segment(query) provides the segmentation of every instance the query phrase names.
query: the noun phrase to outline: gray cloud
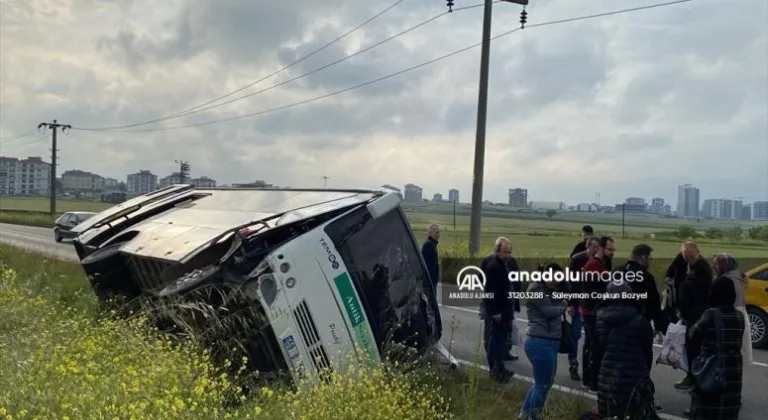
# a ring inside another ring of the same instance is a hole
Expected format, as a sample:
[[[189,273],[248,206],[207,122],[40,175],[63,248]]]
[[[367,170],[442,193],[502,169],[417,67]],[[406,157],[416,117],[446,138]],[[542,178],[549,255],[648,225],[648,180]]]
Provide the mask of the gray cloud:
[[[493,43],[488,117],[487,196],[503,201],[507,187],[525,186],[540,199],[587,201],[599,190],[607,203],[631,195],[675,197],[675,185],[685,182],[700,184],[703,196],[768,197],[768,107],[766,6],[745,0],[728,3],[700,2],[591,21],[527,29]],[[389,5],[348,0],[267,2],[195,0],[181,3],[151,3],[145,0],[38,0],[21,3],[0,22],[0,57],[3,112],[0,116],[0,138],[13,137],[50,118],[84,127],[130,124],[178,112],[259,79],[337,36]],[[279,112],[199,128],[139,133],[73,131],[61,140],[61,169],[78,168],[118,177],[145,167],[162,175],[175,169],[174,158],[191,161],[194,175],[210,175],[224,182],[264,180],[283,185],[320,185],[319,175],[328,174],[336,186],[415,182],[427,186],[429,193],[457,187],[469,197],[476,112],[479,48],[433,65],[360,89]],[[175,127],[256,112],[322,95],[386,75],[471,44],[479,40],[481,9],[452,14],[372,51],[292,83],[213,110],[148,126]],[[240,93],[247,94],[311,70],[378,41],[445,10],[444,3],[407,0],[373,24],[275,78]],[[619,8],[581,0],[538,4],[529,11],[532,23]],[[2,155],[47,154],[47,138],[0,142]],[[516,27],[519,8],[513,5],[496,5],[494,34]],[[587,162],[599,162],[593,177],[573,181]],[[722,164],[723,146],[739,157],[738,163]]]

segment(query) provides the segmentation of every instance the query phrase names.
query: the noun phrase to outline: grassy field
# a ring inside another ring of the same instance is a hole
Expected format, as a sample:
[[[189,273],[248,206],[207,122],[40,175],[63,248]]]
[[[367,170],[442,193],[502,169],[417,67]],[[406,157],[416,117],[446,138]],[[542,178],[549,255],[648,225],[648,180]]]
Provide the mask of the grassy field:
[[[567,258],[579,238],[582,222],[560,220],[558,215],[551,220],[544,216],[534,219],[515,219],[507,216],[516,214],[507,212],[505,217],[496,217],[489,215],[483,217],[481,239],[483,254],[491,249],[493,243],[498,236],[510,237],[515,252],[519,258],[533,262],[543,258]],[[643,218],[628,219],[624,227],[612,223],[609,214],[603,218],[591,223],[597,234],[612,236],[616,241],[618,259],[626,258],[632,246],[638,243],[648,243],[654,247],[656,259],[671,259],[677,254],[681,242],[689,238],[680,236],[674,230],[680,225],[662,224],[653,226],[641,223]],[[431,205],[417,207],[406,205],[405,209],[412,227],[421,241],[430,223],[440,223],[444,229],[441,248],[444,255],[458,258],[467,254],[466,241],[469,235],[469,216],[425,212],[445,205]],[[14,198],[0,198],[0,222],[47,227],[51,227],[56,216],[40,212],[46,209],[48,201],[43,198]],[[768,256],[768,242],[761,239],[719,239],[706,237],[703,231],[695,231],[695,241],[701,245],[705,254],[727,251],[740,258],[755,258]],[[89,201],[62,201],[59,206],[63,210],[83,210],[98,211],[110,205]],[[703,226],[692,226],[693,230]],[[630,225],[637,222],[641,225]]]
[[[712,227],[727,229],[736,225],[749,226],[761,226],[768,225],[768,221],[733,220],[715,219],[682,219],[674,217],[663,217],[652,214],[636,214],[626,213],[624,217],[624,224],[628,226],[656,229],[674,229],[682,223],[693,224],[699,229],[706,229]],[[571,223],[579,226],[584,224],[617,226],[620,228],[622,224],[622,213],[599,213],[579,212],[557,211],[550,220]],[[483,206],[483,217],[488,217],[524,220],[532,222],[549,222],[550,218],[542,211],[534,213],[504,206]],[[411,213],[417,212],[447,216],[452,218],[454,211],[453,205],[446,203],[430,203],[416,204],[404,203],[404,207]],[[456,206],[456,216],[469,216],[471,208],[470,204],[460,204]]]
[[[48,212],[50,208],[50,202],[48,198],[36,197],[8,197],[0,196],[0,210],[39,212]],[[97,212],[106,209],[112,205],[96,201],[82,200],[75,200],[59,198],[57,201],[57,206],[56,210],[61,213],[71,211],[92,211]]]
[[[255,392],[247,394],[241,378],[231,373],[243,360],[218,363],[193,338],[182,342],[173,341],[149,327],[142,317],[119,319],[98,312],[95,299],[79,265],[0,245],[0,320],[0,417],[7,420],[24,418],[77,419],[127,418],[144,419],[181,419],[196,418],[246,419],[389,420],[394,418],[418,420],[508,418],[516,417],[528,384],[516,383],[509,387],[499,387],[487,380],[486,374],[474,368],[467,371],[447,372],[436,367],[424,366],[408,371],[387,362],[365,373],[360,365],[333,376],[327,384],[293,390],[277,384],[255,388]],[[544,415],[550,419],[574,419],[590,405],[586,400],[551,392]]]

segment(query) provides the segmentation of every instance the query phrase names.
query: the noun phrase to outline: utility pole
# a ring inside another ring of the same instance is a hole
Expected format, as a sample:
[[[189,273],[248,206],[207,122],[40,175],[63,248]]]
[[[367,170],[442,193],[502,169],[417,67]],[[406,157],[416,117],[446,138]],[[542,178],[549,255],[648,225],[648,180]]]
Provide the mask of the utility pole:
[[[626,203],[622,203],[622,238],[625,239],[626,239],[625,227],[625,209]]]
[[[454,233],[456,230],[456,212],[457,200],[454,199],[453,202],[453,223]]]
[[[56,213],[56,179],[57,157],[57,132],[60,128],[64,134],[71,129],[71,125],[65,124],[59,124],[55,118],[52,123],[47,123],[43,122],[38,125],[38,129],[44,128],[48,128],[52,130],[52,148],[51,161],[52,159],[50,174],[50,214],[52,215]]]
[[[185,179],[189,178],[190,170],[190,165],[185,161],[175,160],[174,162],[179,164],[180,166],[180,184],[185,184]]]
[[[323,189],[327,189],[327,180],[330,178],[327,176],[322,176],[322,177],[324,180],[324,184]]]
[[[475,257],[480,247],[482,216],[482,205],[486,132],[488,87],[490,54],[490,46],[493,0],[484,0],[484,7],[480,70],[475,148],[470,226],[469,251],[471,256]],[[524,6],[528,4],[528,0],[505,0],[506,2],[519,4]],[[521,16],[521,24],[525,24],[525,10]],[[449,10],[454,1],[448,1]]]

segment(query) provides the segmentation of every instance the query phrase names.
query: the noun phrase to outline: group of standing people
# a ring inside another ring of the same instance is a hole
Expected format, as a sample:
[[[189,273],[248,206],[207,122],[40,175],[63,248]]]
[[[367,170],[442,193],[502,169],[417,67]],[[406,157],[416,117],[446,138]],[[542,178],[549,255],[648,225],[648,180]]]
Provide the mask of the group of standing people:
[[[541,412],[554,382],[563,334],[570,334],[569,376],[597,395],[598,402],[585,417],[597,419],[614,418],[644,420],[657,420],[660,407],[654,403],[655,388],[649,374],[654,363],[653,340],[661,341],[670,323],[681,321],[687,326],[686,351],[689,365],[701,354],[708,354],[720,348],[727,387],[716,395],[709,394],[697,386],[694,376],[689,373],[674,387],[691,390],[691,404],[685,415],[696,420],[736,420],[741,406],[741,387],[743,366],[752,362],[750,334],[744,299],[746,281],[733,257],[725,253],[717,254],[710,263],[702,257],[696,244],[687,241],[666,272],[666,290],[660,295],[653,275],[649,270],[654,249],[645,243],[634,246],[627,261],[614,268],[613,259],[616,250],[613,239],[607,236],[595,236],[591,226],[583,226],[581,240],[570,255],[569,271],[582,273],[582,281],[565,283],[551,282],[532,282],[526,291],[537,299],[527,299],[524,304],[528,320],[523,348],[533,368],[534,381],[523,402],[518,419],[541,419]],[[520,301],[508,298],[509,291],[520,291],[521,284],[509,282],[509,272],[520,269],[508,238],[501,237],[496,240],[493,253],[484,258],[480,266],[486,277],[486,290],[494,297],[483,300],[479,313],[485,322],[485,346],[491,378],[499,382],[508,382],[514,374],[503,362],[518,359],[510,351],[515,315],[521,311]],[[422,251],[434,283],[439,277],[437,250],[440,227],[432,225]],[[635,281],[620,281],[622,275],[612,275],[612,281],[600,281],[583,273],[634,273]],[[600,299],[593,296],[622,293],[645,294],[645,299]],[[552,296],[558,290],[591,297],[563,301]],[[564,271],[556,262],[539,266],[540,271]],[[578,346],[583,330],[584,336],[581,361],[578,357]]]
[[[710,262],[706,260],[694,242],[684,242],[679,253],[666,271],[663,312],[671,318],[670,322],[681,321],[687,328],[685,347],[688,366],[700,355],[712,354],[717,345],[721,353],[727,388],[716,395],[708,394],[698,387],[690,369],[674,387],[681,390],[690,390],[692,397],[691,407],[686,414],[695,419],[736,419],[740,410],[743,368],[752,364],[753,360],[749,319],[746,310],[745,295],[748,281],[739,268],[737,262],[731,255],[724,253],[715,254]],[[721,324],[721,334],[719,340],[716,327],[716,314]]]

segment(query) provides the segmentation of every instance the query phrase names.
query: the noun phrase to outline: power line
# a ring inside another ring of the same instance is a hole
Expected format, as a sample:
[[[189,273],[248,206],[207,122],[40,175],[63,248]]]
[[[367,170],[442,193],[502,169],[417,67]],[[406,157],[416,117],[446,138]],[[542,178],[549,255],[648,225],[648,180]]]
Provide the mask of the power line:
[[[4,142],[8,141],[15,140],[26,137],[32,134],[37,130],[34,129],[16,136],[5,138],[0,138],[0,141]]]
[[[3,139],[0,139],[0,151],[8,148],[19,147],[39,143],[42,138],[40,137],[34,139],[23,143],[11,144],[7,144],[8,141],[16,140],[27,137],[34,134],[37,131],[39,135],[45,134],[41,130],[37,129],[34,129],[24,133],[16,136]]]
[[[479,42],[411,67],[362,83],[326,94],[274,108],[256,112],[211,121],[168,127],[118,131],[127,133],[169,131],[188,128],[206,126],[258,116],[292,108],[314,102],[380,82],[430,65],[481,46],[483,42]],[[695,0],[679,0],[606,12],[527,25],[525,29],[548,26],[615,15],[691,2]],[[521,30],[521,28],[516,28],[491,37],[492,41],[512,34]],[[88,130],[72,126],[72,130]]]
[[[88,129],[82,128],[79,130],[100,131],[134,127],[177,118],[220,106],[234,101],[228,101],[224,103],[203,109],[200,109],[244,90],[260,83],[294,66],[315,55],[348,36],[380,17],[404,1],[405,0],[398,0],[383,10],[367,20],[308,54],[279,69],[264,77],[221,96],[217,97],[206,102],[185,110],[178,113],[148,121],[121,126],[94,128]]]
[[[193,108],[189,111],[176,115],[148,121],[149,122],[112,127],[90,128],[75,128],[84,131],[100,131],[119,130],[166,120],[174,119],[206,111],[251,97],[263,93],[306,77],[338,64],[376,48],[388,42],[405,35],[430,23],[452,12],[443,12],[429,19],[389,37],[356,52],[343,57],[337,60],[304,73],[300,75],[271,86],[227,101],[212,105]],[[453,9],[453,11],[462,11],[472,9],[483,6],[483,4],[475,4],[477,5],[466,6]],[[494,3],[499,2],[503,0],[496,0]]]

